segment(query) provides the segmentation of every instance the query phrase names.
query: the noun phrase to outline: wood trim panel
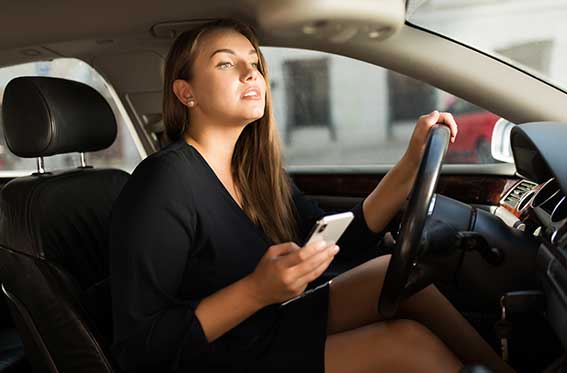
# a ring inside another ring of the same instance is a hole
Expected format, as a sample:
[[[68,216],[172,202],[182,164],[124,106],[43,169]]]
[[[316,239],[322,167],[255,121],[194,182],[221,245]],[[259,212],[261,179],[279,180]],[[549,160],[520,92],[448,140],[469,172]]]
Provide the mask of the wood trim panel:
[[[498,205],[501,198],[505,193],[518,179],[514,177],[500,176],[466,175],[442,175],[436,192],[469,204],[475,204]],[[383,175],[359,174],[292,174],[291,176],[298,187],[307,195],[345,196],[354,197],[366,197],[382,179]]]

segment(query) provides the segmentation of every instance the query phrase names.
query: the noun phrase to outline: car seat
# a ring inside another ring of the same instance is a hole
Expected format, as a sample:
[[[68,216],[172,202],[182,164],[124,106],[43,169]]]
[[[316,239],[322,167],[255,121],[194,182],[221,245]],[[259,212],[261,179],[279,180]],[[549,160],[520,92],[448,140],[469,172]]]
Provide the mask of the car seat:
[[[84,84],[63,79],[43,77],[20,77],[11,81],[5,89],[2,111],[6,141],[10,150],[19,157],[37,158],[38,170],[32,175],[13,179],[0,190],[0,278],[13,318],[23,340],[26,354],[35,372],[110,372],[118,371],[107,350],[112,337],[112,321],[108,261],[108,230],[112,205],[129,177],[128,173],[115,169],[96,169],[86,164],[84,153],[105,149],[114,142],[117,132],[116,120],[108,103],[96,90]],[[74,152],[80,153],[81,165],[77,168],[50,172],[45,170],[43,157]]]

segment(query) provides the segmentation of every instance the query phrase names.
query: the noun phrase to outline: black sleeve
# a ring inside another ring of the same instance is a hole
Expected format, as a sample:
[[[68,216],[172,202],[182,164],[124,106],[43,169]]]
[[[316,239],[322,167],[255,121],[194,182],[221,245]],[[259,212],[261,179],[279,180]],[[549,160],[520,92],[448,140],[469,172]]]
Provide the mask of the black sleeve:
[[[151,157],[143,161],[130,178],[113,209],[110,236],[111,262],[110,268],[112,293],[115,343],[113,350],[121,366],[129,371],[141,371],[153,367],[163,367],[173,363],[173,369],[181,361],[187,361],[196,355],[207,351],[210,347],[194,311],[198,304],[197,300],[181,299],[177,296],[191,252],[196,220],[188,186],[182,184],[181,179],[170,158]]]
[[[364,249],[376,244],[383,236],[382,232],[378,233],[372,232],[368,226],[364,217],[362,207],[362,200],[350,210],[354,216],[353,220],[341,237],[337,243],[341,248],[341,255],[348,256],[355,255],[357,249]],[[325,215],[338,212],[339,211],[326,211],[320,208],[314,200],[310,200],[306,198],[296,185],[292,182],[292,187],[293,199],[298,215],[299,244],[303,244],[308,237],[307,237],[316,221]]]

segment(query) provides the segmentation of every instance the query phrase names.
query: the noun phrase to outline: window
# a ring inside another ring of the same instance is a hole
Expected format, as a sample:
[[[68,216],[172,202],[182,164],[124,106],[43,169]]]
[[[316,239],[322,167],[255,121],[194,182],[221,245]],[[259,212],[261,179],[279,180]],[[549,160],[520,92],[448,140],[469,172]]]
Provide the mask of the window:
[[[285,76],[292,76],[297,79],[285,79],[285,92],[287,105],[288,119],[286,125],[285,143],[291,145],[291,136],[293,130],[307,127],[321,127],[326,128],[329,132],[332,140],[336,140],[336,131],[330,113],[329,80],[328,58],[320,58],[316,59],[289,59],[283,62],[283,67]]]
[[[133,130],[132,125],[114,91],[94,69],[87,64],[79,60],[62,58],[51,61],[36,62],[7,67],[0,69],[0,103],[5,88],[9,81],[18,76],[46,76],[63,78],[84,83],[92,87],[102,94],[110,105],[115,115],[118,129],[116,141],[107,149],[100,151],[86,154],[87,164],[99,167],[105,167],[120,168],[131,172],[140,161],[145,154]],[[3,126],[0,126],[0,176],[12,176],[28,174],[36,170],[36,160],[20,158],[12,154],[7,147],[3,132]],[[80,159],[78,154],[62,154],[44,158],[46,171],[79,166]]]
[[[445,161],[449,163],[465,164],[496,163],[489,153],[493,126],[499,118],[495,115],[443,91],[424,83],[370,64],[344,57],[320,52],[270,47],[262,49],[267,61],[270,72],[274,111],[284,150],[284,158],[287,166],[348,166],[390,164],[396,163],[405,152],[417,118],[435,109],[452,112],[459,126],[459,134],[456,142],[450,145]]]
[[[565,35],[567,35],[567,0],[540,1],[526,0],[503,1],[497,0],[408,0],[407,20],[411,23],[449,37],[507,61],[511,61],[517,66],[564,89],[567,88],[567,75],[564,67],[567,62],[567,44]]]

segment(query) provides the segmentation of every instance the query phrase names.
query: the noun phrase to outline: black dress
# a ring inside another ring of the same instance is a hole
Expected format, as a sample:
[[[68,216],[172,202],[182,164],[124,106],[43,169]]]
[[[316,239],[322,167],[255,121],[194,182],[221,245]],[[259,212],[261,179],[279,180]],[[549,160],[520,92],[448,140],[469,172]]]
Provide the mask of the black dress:
[[[325,286],[285,306],[276,304],[265,307],[213,342],[209,343],[194,312],[200,300],[253,272],[257,264],[271,243],[262,230],[250,221],[196,149],[181,140],[140,162],[113,208],[110,238],[111,254],[111,281],[113,305],[114,333],[113,353],[120,366],[127,371],[192,372],[287,372],[324,372],[324,350],[326,335],[329,287]],[[343,252],[376,243],[380,236],[371,232],[364,221],[361,204],[352,209],[355,218],[339,242]],[[299,243],[303,242],[311,227],[326,212],[307,200],[294,185],[293,200],[298,213]]]

